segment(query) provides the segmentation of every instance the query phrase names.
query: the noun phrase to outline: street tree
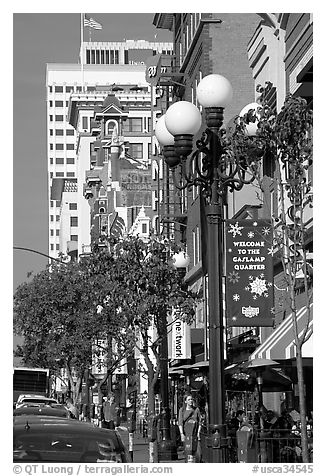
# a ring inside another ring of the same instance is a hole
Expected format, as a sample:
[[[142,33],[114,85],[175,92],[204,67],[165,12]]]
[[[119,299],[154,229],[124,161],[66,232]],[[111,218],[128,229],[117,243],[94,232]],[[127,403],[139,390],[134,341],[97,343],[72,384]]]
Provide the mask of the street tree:
[[[134,236],[130,236],[118,241],[112,242],[109,248],[103,255],[104,261],[106,261],[105,255],[114,256],[114,264],[110,266],[110,289],[102,304],[105,311],[107,305],[110,309],[114,304],[119,310],[119,314],[124,323],[125,328],[130,329],[133,335],[138,337],[134,345],[144,358],[146,375],[148,380],[148,411],[151,422],[155,414],[155,390],[162,368],[162,351],[169,327],[168,320],[173,312],[177,312],[179,317],[189,323],[193,321],[196,297],[185,285],[182,274],[173,267],[172,255],[179,249],[173,243],[158,236],[151,236],[146,240]]]
[[[312,275],[312,267],[307,247],[309,230],[311,226],[312,190],[312,112],[303,98],[288,95],[283,106],[278,114],[269,106],[268,101],[271,83],[266,83],[265,87],[258,86],[257,91],[261,94],[258,100],[259,108],[249,110],[239,121],[230,140],[234,153],[241,156],[244,169],[251,169],[263,197],[262,204],[265,210],[265,216],[269,216],[273,225],[273,243],[270,244],[275,258],[280,260],[282,264],[287,303],[291,312],[294,335],[301,429],[302,462],[309,462],[306,414],[305,389],[303,369],[302,346],[309,338],[312,331],[310,324],[312,317],[311,303],[313,298]],[[302,306],[303,301],[307,318],[304,330],[299,331],[298,320],[298,312]],[[278,203],[271,204],[271,188],[275,191]],[[258,127],[252,136],[247,130],[253,130],[253,123]],[[269,171],[266,175],[265,170]]]
[[[23,337],[23,344],[16,350],[16,355],[22,358],[23,362],[31,366],[50,368],[52,372],[59,374],[61,367],[66,370],[70,389],[75,403],[78,401],[83,377],[86,370],[91,367],[94,345],[104,333],[118,339],[121,334],[120,321],[117,325],[117,317],[115,312],[101,316],[98,312],[98,306],[107,289],[104,277],[90,266],[87,262],[72,261],[53,264],[34,276],[31,280],[20,285],[17,289],[14,296],[14,332]],[[116,357],[117,362],[121,357]]]

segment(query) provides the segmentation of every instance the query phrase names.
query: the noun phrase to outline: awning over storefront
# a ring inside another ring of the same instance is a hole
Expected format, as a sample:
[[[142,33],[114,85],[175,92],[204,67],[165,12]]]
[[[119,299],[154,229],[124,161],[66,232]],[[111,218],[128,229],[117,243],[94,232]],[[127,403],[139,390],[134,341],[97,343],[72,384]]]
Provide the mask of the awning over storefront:
[[[294,331],[292,321],[292,314],[290,314],[260,346],[250,355],[249,360],[260,358],[264,359],[283,360],[295,358],[296,354],[296,349],[294,339]],[[312,303],[310,306],[310,317],[306,307],[302,307],[297,313],[297,319],[299,336],[301,336],[308,325],[308,331],[307,336],[309,336],[308,340],[303,345],[302,351],[303,357],[307,357],[311,358],[313,355],[313,330]]]

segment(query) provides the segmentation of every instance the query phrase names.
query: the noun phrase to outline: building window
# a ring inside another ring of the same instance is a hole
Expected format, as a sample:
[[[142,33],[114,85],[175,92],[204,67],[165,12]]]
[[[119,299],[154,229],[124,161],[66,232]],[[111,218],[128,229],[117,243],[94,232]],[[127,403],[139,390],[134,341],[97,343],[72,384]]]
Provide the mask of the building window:
[[[69,203],[69,210],[77,210],[77,203]]]
[[[52,93],[52,86],[49,86],[49,92]]]
[[[64,116],[62,115],[55,115],[55,121],[59,122],[63,122],[64,120]]]
[[[78,241],[78,235],[70,235],[70,241]]]
[[[73,86],[66,86],[66,92],[69,92],[67,93],[72,92],[73,92],[74,88]]]
[[[111,136],[113,132],[114,128],[118,128],[118,124],[117,121],[113,120],[108,120],[105,125],[105,135],[107,136]]]
[[[70,226],[73,227],[77,227],[78,225],[78,218],[77,216],[74,216],[70,217]]]
[[[66,144],[66,149],[69,150],[74,150],[74,146],[75,148],[74,144]]]
[[[82,129],[84,130],[88,130],[88,117],[82,117]]]
[[[56,159],[56,164],[59,165],[63,165],[64,163],[64,158],[58,157]]]
[[[52,199],[50,202],[50,207],[52,208],[54,206],[54,202]]]
[[[56,231],[56,236],[58,237],[60,235],[60,231],[58,228]]]
[[[53,107],[53,102],[51,99],[49,102],[49,107]]]
[[[119,64],[119,51],[117,50],[115,50],[115,64]]]
[[[56,200],[56,207],[60,208],[61,206],[61,201],[60,200]]]
[[[53,136],[53,129],[51,129],[49,130],[50,136]]]
[[[49,115],[49,121],[52,122],[53,120],[53,115]]]
[[[128,154],[133,158],[138,159],[142,159],[143,157],[143,144],[141,143],[129,143],[129,147]]]
[[[67,172],[66,176],[69,177],[75,177],[75,173],[73,172]]]
[[[55,176],[58,177],[64,177],[64,172],[56,172]]]
[[[60,220],[60,215],[56,215],[56,221],[59,222]]]
[[[54,220],[54,215],[50,215],[50,221],[53,222]]]
[[[66,161],[68,165],[69,164],[73,164],[75,163],[75,159],[72,157],[67,157]]]
[[[143,223],[142,226],[142,233],[145,234],[147,233],[147,223]]]
[[[59,251],[60,248],[58,247],[61,245],[57,244],[56,245],[56,251]]]
[[[96,50],[96,64],[100,64],[100,51],[98,50]]]
[[[74,136],[74,131],[75,133],[74,129],[67,129],[66,131],[66,135],[69,136]]]
[[[52,157],[48,160],[50,161],[50,165],[53,165],[53,158]]]
[[[54,244],[51,244],[50,247],[51,251],[54,251]]]
[[[63,86],[55,86],[55,92],[58,93],[63,93]]]
[[[64,150],[64,144],[58,143],[55,145],[55,149],[58,150]]]
[[[50,236],[54,236],[54,230],[52,229],[50,229]]]
[[[64,134],[64,133],[63,129],[56,129],[55,134],[57,136],[63,136]]]
[[[126,122],[124,122],[123,126],[124,132],[142,132],[142,118],[128,118]]]
[[[63,107],[64,104],[63,101],[55,101],[55,106],[58,107]]]

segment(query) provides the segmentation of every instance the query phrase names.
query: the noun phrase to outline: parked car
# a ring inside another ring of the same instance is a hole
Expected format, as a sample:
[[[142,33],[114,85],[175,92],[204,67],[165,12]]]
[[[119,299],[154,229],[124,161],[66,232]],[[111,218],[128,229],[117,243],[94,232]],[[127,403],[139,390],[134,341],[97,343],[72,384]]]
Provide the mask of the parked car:
[[[14,462],[21,462],[25,461],[36,462],[61,462],[65,463],[84,462],[114,462],[118,463],[131,462],[130,454],[123,445],[120,435],[116,430],[112,430],[99,428],[90,423],[78,421],[71,419],[48,416],[30,415],[20,415],[14,417],[14,425],[13,458]]]
[[[22,405],[26,403],[46,403],[50,404],[51,403],[56,404],[60,403],[54,398],[46,397],[42,395],[32,394],[20,394],[18,398],[16,404],[16,408],[18,408]]]
[[[70,413],[66,407],[62,404],[34,403],[24,403],[14,410],[13,414],[14,416],[23,415],[33,415],[50,416],[62,418],[70,418]]]

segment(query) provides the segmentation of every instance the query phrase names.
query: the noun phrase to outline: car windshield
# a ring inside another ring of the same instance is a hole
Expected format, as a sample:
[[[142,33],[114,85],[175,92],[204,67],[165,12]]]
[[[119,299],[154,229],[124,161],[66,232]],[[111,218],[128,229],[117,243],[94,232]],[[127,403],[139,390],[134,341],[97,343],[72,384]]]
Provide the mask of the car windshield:
[[[114,434],[106,437],[96,435],[91,432],[73,433],[72,434],[59,432],[34,432],[30,433],[26,430],[14,436],[14,461],[21,461],[28,460],[50,462],[56,461],[65,462],[127,462],[128,460],[123,447]]]

